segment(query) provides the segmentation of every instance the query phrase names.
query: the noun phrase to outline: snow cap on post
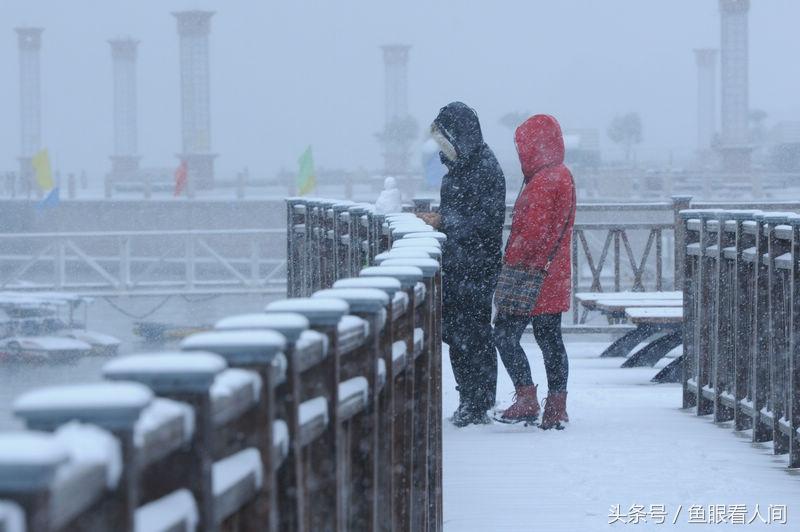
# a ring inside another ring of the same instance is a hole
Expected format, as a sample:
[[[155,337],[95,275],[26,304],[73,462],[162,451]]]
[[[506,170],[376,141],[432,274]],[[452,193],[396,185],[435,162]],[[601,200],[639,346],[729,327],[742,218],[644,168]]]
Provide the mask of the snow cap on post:
[[[267,305],[265,312],[270,313],[283,313],[288,312],[300,314],[307,318],[312,326],[322,326],[329,327],[337,325],[341,317],[349,313],[349,308],[348,303],[340,299],[306,298],[294,298],[276,301]]]
[[[341,299],[347,302],[352,313],[367,313],[374,314],[378,313],[386,307],[389,303],[389,297],[384,291],[373,288],[335,288],[321,290],[312,294],[312,299],[325,298],[330,298]]]
[[[280,354],[286,349],[286,339],[282,334],[271,330],[256,330],[230,331],[214,331],[197,333],[189,336],[182,341],[180,345],[182,351],[206,351],[215,353],[225,358],[228,364],[232,366],[261,365],[268,365]]]
[[[394,249],[394,248],[390,250],[379,254],[374,257],[374,262],[379,265],[384,261],[389,259],[408,258],[430,258],[430,254],[422,249],[416,248],[402,248]]]
[[[357,277],[338,280],[333,284],[333,288],[373,288],[381,290],[386,293],[389,298],[393,298],[395,293],[402,289],[401,281],[394,277]]]
[[[27,426],[33,429],[50,431],[72,420],[95,424],[112,431],[131,429],[138,419],[142,410],[153,401],[153,392],[143,385],[133,382],[101,382],[96,383],[55,386],[36,389],[24,394],[14,401],[13,408],[15,415],[25,420]]]
[[[431,231],[425,231],[407,234],[403,236],[404,240],[410,239],[427,238],[431,238],[436,240],[441,243],[447,240],[446,234],[438,231],[429,230]]]
[[[226,369],[227,365],[224,359],[217,354],[206,352],[163,351],[158,352],[129,355],[107,363],[103,368],[104,377],[111,380],[130,380],[144,384],[159,394],[178,393],[207,393],[217,375]]]
[[[51,484],[59,467],[69,462],[69,449],[51,434],[40,432],[24,431],[0,433],[0,490],[5,492],[14,491],[29,492],[41,490]]]
[[[428,247],[432,246],[441,249],[441,243],[434,238],[408,238],[408,234],[405,238],[393,241],[392,246],[393,249],[410,247]]]
[[[417,252],[423,252],[425,256],[430,258],[441,259],[442,255],[441,249],[438,245],[426,245],[404,246],[393,246],[391,251],[393,254],[392,258],[403,258],[403,256],[411,256],[404,253],[398,253],[394,254],[395,251],[400,251],[413,250]],[[396,243],[403,242],[401,241],[395,242]]]
[[[310,327],[308,319],[300,314],[294,313],[254,313],[231,316],[220,320],[214,326],[215,330],[273,330],[283,335],[286,341],[292,343],[296,342],[302,332]]]
[[[382,264],[383,267],[400,267],[411,266],[420,268],[425,278],[430,278],[436,275],[440,267],[439,261],[431,258],[392,258],[384,261]]]
[[[409,266],[395,266],[391,267],[387,265],[365,268],[360,271],[359,275],[362,277],[393,277],[399,280],[403,289],[408,289],[413,287],[418,282],[423,279],[423,272],[419,267]]]
[[[409,234],[419,233],[434,232],[433,228],[427,225],[407,224],[395,226],[391,229],[393,239],[400,239]]]

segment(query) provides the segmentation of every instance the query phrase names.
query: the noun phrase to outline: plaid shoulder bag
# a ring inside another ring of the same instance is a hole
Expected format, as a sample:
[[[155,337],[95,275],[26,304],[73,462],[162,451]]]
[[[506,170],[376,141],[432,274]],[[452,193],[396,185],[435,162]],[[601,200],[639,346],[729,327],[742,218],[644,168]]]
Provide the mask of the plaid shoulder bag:
[[[543,269],[532,269],[521,266],[511,266],[507,264],[503,264],[498,280],[494,297],[494,302],[498,313],[504,313],[514,315],[528,315],[534,309],[544,282],[548,274],[549,268],[563,241],[570,223],[574,219],[575,211],[573,210],[572,214],[563,227],[558,240],[548,256],[546,264]]]

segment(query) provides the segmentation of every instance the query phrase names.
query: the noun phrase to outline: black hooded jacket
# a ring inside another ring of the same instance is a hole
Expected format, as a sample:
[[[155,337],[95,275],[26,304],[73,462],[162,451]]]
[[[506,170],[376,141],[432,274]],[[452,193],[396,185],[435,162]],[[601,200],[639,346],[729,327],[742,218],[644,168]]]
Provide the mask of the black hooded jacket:
[[[484,141],[477,115],[473,109],[460,102],[453,102],[441,109],[433,124],[454,147],[457,155],[456,161],[452,161],[440,154],[443,163],[449,170],[442,180],[440,209],[441,219],[441,229],[447,236],[443,251],[443,272],[449,286],[462,293],[475,287],[474,279],[494,279],[501,267],[502,251],[502,234],[505,217],[505,179],[501,168],[492,151]],[[489,297],[495,287],[491,286]]]

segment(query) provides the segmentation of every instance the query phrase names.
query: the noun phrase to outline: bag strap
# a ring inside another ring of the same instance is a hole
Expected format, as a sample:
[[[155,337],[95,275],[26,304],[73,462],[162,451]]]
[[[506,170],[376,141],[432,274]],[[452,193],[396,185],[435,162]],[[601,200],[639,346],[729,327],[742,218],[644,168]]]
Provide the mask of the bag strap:
[[[574,223],[574,219],[576,215],[577,203],[574,179],[570,174],[573,190],[573,207],[571,213],[566,222],[554,247],[548,256],[547,262],[543,270],[547,273],[554,259],[560,248],[570,224]]]

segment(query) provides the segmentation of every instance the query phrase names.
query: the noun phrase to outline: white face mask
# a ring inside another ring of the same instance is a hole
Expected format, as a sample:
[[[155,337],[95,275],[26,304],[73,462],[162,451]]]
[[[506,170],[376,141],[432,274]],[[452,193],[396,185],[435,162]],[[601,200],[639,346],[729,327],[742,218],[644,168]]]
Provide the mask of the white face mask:
[[[453,161],[457,160],[457,153],[454,146],[452,144],[438,129],[434,129],[431,134],[432,134],[432,138],[436,141],[441,151],[448,160]]]

